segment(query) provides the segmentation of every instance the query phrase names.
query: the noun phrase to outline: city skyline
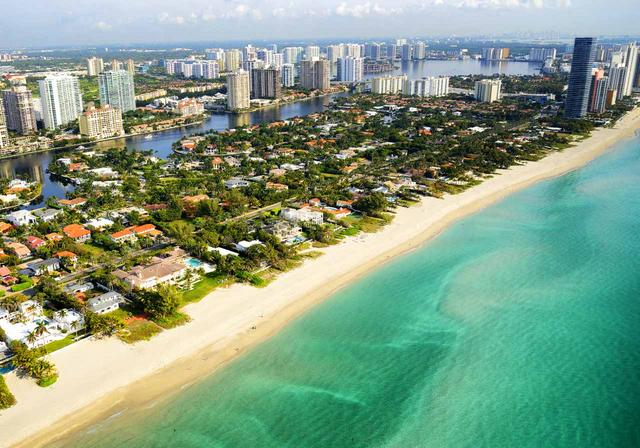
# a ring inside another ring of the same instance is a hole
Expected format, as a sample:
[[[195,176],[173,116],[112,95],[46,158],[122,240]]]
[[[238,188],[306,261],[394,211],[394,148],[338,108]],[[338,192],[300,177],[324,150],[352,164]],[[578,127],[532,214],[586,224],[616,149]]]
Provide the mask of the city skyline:
[[[631,34],[636,32],[640,13],[633,0],[619,0],[614,11],[605,2],[593,0],[463,0],[391,1],[387,0],[346,2],[333,0],[323,2],[270,0],[265,2],[225,0],[190,0],[179,2],[139,0],[134,2],[107,0],[98,8],[85,4],[81,10],[68,0],[56,0],[42,4],[33,0],[28,0],[11,6],[11,13],[0,16],[0,26],[5,32],[0,47],[12,48],[60,45],[96,45],[134,43],[205,41],[280,39],[377,38],[396,35],[425,37],[447,35],[465,37],[501,33],[541,33],[561,29],[563,33],[579,35]],[[56,29],[55,38],[51,38],[51,29]],[[610,23],[616,23],[615,31],[610,28]],[[606,14],[607,21],[600,20]]]

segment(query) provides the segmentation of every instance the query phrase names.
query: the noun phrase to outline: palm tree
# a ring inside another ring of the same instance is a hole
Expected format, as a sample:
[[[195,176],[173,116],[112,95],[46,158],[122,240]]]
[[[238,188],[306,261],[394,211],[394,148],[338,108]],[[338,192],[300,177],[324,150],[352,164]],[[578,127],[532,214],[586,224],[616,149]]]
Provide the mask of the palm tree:
[[[42,320],[40,320],[37,324],[34,333],[39,337],[45,334],[45,333],[49,333],[48,328],[47,330],[46,323]]]
[[[31,332],[27,334],[26,340],[29,345],[34,345],[38,338],[34,331]]]

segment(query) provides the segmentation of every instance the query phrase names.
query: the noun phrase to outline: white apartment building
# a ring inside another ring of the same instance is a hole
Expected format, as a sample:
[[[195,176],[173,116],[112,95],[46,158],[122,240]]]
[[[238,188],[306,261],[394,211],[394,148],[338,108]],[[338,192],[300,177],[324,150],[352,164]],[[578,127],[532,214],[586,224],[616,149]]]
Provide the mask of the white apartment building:
[[[227,106],[229,110],[234,111],[250,108],[250,81],[249,72],[240,69],[239,71],[232,73],[227,76]]]
[[[125,135],[124,134],[122,115],[120,110],[112,108],[107,105],[97,108],[93,107],[80,115],[79,122],[80,131],[81,135],[91,138],[101,139]]]
[[[96,76],[104,71],[104,62],[102,58],[93,57],[86,59],[87,68],[87,72],[88,76]]]
[[[475,82],[475,97],[477,101],[484,102],[492,102],[499,101],[501,97],[501,81],[492,79],[486,79]]]
[[[132,74],[125,70],[110,70],[99,74],[98,78],[100,98],[101,105],[108,105],[115,109],[119,110],[123,113],[136,109],[135,96],[134,79]]]
[[[338,58],[338,80],[345,82],[359,82],[363,80],[364,76],[364,58],[358,57],[348,57]]]
[[[398,76],[386,76],[374,78],[372,82],[372,87],[371,89],[372,93],[381,94],[397,94],[403,91],[404,84],[407,80],[407,75],[400,75]]]
[[[53,129],[66,124],[76,119],[82,113],[83,107],[82,97],[77,78],[68,74],[48,75],[45,79],[39,81],[39,89],[42,105],[42,109],[44,124],[47,129]]]
[[[424,97],[440,97],[448,95],[449,91],[449,77],[442,76],[440,77],[427,77],[415,80],[405,80],[403,87],[403,94]]]
[[[288,63],[282,65],[281,73],[282,83],[283,87],[293,87],[295,84],[295,68],[294,64]]]

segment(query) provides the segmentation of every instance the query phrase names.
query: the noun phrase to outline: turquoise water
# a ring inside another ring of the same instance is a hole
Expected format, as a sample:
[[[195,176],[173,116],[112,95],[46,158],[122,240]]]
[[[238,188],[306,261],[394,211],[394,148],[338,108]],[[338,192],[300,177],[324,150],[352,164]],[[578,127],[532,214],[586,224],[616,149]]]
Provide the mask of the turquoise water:
[[[640,447],[640,139],[621,146],[583,169],[531,187],[459,223],[420,250],[396,260],[340,292],[238,361],[180,394],[166,404],[139,414],[124,413],[58,446],[81,447],[616,447]]]

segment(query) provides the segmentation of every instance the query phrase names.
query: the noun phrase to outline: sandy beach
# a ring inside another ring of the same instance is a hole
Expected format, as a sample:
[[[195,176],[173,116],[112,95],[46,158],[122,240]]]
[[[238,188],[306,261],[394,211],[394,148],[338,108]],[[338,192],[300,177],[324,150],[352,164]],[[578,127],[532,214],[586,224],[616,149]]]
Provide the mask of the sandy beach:
[[[148,406],[195,382],[272,335],[291,321],[330,296],[337,290],[390,259],[414,249],[441,232],[454,222],[538,181],[563,174],[588,163],[619,141],[633,137],[640,124],[640,108],[636,109],[620,120],[615,129],[599,129],[588,139],[562,152],[554,153],[540,161],[505,170],[464,193],[443,199],[425,198],[419,205],[406,209],[399,209],[393,222],[380,232],[348,238],[339,244],[322,250],[325,255],[306,262],[299,268],[283,274],[265,288],[259,289],[239,284],[215,291],[203,300],[183,308],[193,319],[189,324],[163,332],[150,341],[128,345],[114,338],[99,341],[87,339],[53,353],[50,358],[59,370],[60,378],[53,386],[42,389],[29,379],[21,379],[12,373],[4,377],[19,403],[13,407],[0,412],[0,446],[42,446],[71,432],[122,410]]]

